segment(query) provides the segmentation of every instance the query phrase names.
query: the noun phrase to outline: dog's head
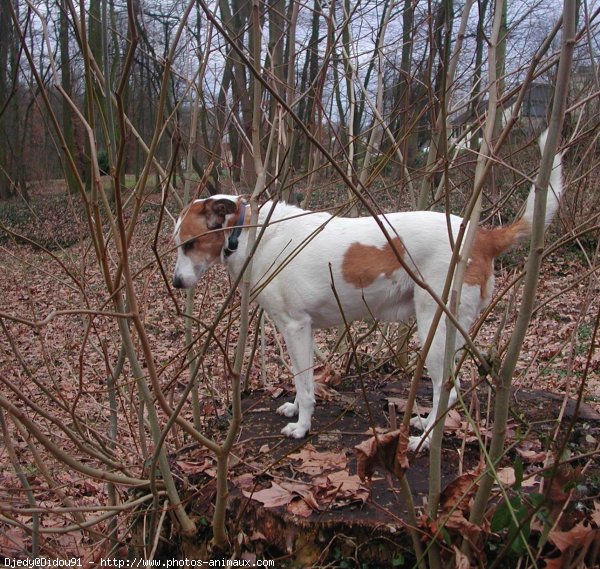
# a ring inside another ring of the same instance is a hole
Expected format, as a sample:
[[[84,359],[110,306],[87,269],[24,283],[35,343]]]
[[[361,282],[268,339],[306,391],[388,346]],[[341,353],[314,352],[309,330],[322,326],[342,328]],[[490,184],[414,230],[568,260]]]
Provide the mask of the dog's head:
[[[173,287],[178,288],[191,288],[196,284],[209,267],[221,259],[221,254],[227,240],[226,229],[232,227],[240,216],[242,198],[235,196],[226,196],[220,195],[209,198],[196,200],[187,206],[181,213],[175,227],[174,234],[174,239],[177,246],[177,260],[173,277]]]

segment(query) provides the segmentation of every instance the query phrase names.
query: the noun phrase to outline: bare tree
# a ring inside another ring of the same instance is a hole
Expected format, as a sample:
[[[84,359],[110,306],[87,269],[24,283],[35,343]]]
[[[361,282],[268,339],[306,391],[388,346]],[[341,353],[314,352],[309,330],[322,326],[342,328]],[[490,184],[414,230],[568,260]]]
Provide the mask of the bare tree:
[[[18,13],[19,3],[11,0],[0,7],[0,199],[7,199],[13,196],[20,190],[25,197],[27,196],[22,159],[23,150],[20,145],[23,136],[21,123],[22,111],[21,91],[19,78],[20,54],[18,43],[18,38],[14,31],[14,25],[11,16],[11,9]]]
[[[419,568],[517,563],[532,568],[548,553],[544,542],[562,514],[545,510],[539,538],[507,561],[513,535],[525,536],[536,504],[517,487],[497,478],[500,461],[512,460],[505,436],[513,377],[543,377],[522,349],[532,315],[571,290],[584,286],[577,322],[587,325],[584,342],[574,328],[565,343],[572,352],[565,391],[584,396],[597,359],[598,203],[598,6],[566,0],[561,19],[544,3],[413,1],[205,0],[53,2],[0,1],[0,278],[8,284],[0,315],[0,391],[1,456],[9,466],[0,475],[0,528],[20,545],[19,555],[55,555],[60,534],[73,538],[84,552],[115,558],[123,552],[150,559],[165,553],[166,536],[181,556],[200,556],[198,543],[238,556],[260,538],[261,527],[251,536],[230,510],[234,468],[243,470],[243,499],[274,482],[286,457],[279,439],[246,461],[239,430],[250,421],[242,406],[242,391],[269,381],[286,367],[277,333],[252,302],[252,256],[269,222],[258,223],[260,205],[270,197],[341,215],[371,215],[390,241],[382,213],[400,209],[431,208],[464,217],[459,234],[451,237],[452,260],[442,291],[434,290],[400,254],[403,278],[412,279],[438,311],[418,352],[408,340],[411,328],[376,322],[352,325],[319,339],[318,356],[343,375],[354,366],[361,380],[369,373],[379,386],[389,375],[412,374],[403,423],[373,407],[368,426],[379,436],[382,423],[399,427],[390,484],[399,487],[409,517],[385,538],[392,544],[406,529],[411,541],[401,541],[402,554]],[[168,279],[175,246],[171,238],[181,209],[197,197],[232,192],[250,195],[243,230],[249,234],[244,268],[235,283],[218,270],[206,274],[197,293],[180,296]],[[461,290],[480,220],[490,224],[519,208],[521,188],[536,176],[536,224],[525,269],[515,255],[487,312],[497,315],[481,343],[477,337],[484,320],[468,331],[459,325]],[[444,427],[450,386],[461,371],[493,385],[494,414],[483,427],[474,405],[460,398],[456,406],[475,441],[470,451],[483,457],[479,468],[458,478],[453,503],[443,491]],[[414,499],[406,473],[428,459],[410,456],[406,444],[417,390],[437,327],[446,329],[443,396],[429,456],[427,506]],[[543,203],[565,113],[565,168],[570,180],[563,213],[544,246]],[[567,246],[577,250],[578,264],[536,307],[534,301],[544,256]],[[529,119],[529,86],[540,83],[554,92],[548,139],[539,170],[529,146],[545,125]],[[336,542],[305,545],[308,533],[293,530],[279,556],[308,551],[304,566],[334,564]],[[28,210],[35,220],[23,230],[17,215],[5,215],[32,177],[41,178]],[[531,476],[563,468],[566,440],[557,429],[544,466],[530,465]],[[61,169],[69,192],[47,218],[42,204]],[[77,240],[65,250],[44,238],[64,218]],[[483,521],[495,515],[505,507],[509,521],[492,535]],[[462,529],[495,546],[475,552]],[[583,463],[597,459],[598,448],[576,458]],[[305,496],[307,504],[323,513],[327,507]],[[104,151],[108,167],[102,172],[98,161]],[[494,168],[494,188],[485,184]],[[356,545],[357,561],[367,548]],[[498,361],[483,354],[488,346]]]

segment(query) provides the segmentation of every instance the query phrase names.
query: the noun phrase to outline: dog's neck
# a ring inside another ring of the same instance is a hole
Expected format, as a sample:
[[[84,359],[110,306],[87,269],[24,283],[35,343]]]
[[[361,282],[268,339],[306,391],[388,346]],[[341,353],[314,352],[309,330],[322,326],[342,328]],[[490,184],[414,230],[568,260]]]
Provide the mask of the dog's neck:
[[[245,219],[248,206],[247,204],[243,204],[241,208],[241,212],[233,227],[234,227],[233,231],[229,236],[223,250],[223,257],[226,259],[235,252],[238,248],[240,235],[241,235]]]
[[[234,225],[228,228],[234,230],[226,240],[223,248],[222,259],[227,267],[231,275],[235,276],[245,261],[245,254],[248,235],[246,230],[250,221],[250,207],[248,203],[243,203],[240,209],[240,213]],[[281,224],[275,222],[288,218],[292,218],[302,214],[306,214],[310,212],[293,205],[280,201],[275,203],[271,199],[262,205],[259,209],[257,223],[258,230],[266,223],[273,224],[268,231],[270,232],[279,230]]]

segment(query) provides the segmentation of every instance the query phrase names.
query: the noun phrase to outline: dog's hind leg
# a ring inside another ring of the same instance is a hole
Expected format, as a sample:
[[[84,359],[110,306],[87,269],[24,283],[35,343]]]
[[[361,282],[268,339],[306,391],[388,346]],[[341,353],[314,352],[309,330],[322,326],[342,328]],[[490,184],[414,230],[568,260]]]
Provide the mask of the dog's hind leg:
[[[278,408],[277,412],[288,417],[298,414],[298,422],[286,425],[281,432],[288,437],[301,438],[307,434],[311,426],[311,420],[315,404],[313,376],[313,333],[310,321],[307,317],[305,320],[291,320],[279,327],[284,337],[292,364],[296,393],[295,403],[286,403]]]
[[[411,436],[409,440],[409,450],[415,450],[419,449],[426,450],[429,446],[431,433],[428,431],[435,421],[441,391],[443,372],[445,340],[445,319],[442,315],[426,358],[426,365],[433,384],[433,403],[432,410],[426,418],[414,417],[411,421],[411,425],[421,429],[425,432],[420,436]],[[437,306],[430,298],[422,298],[426,295],[419,292],[415,296],[416,316],[420,343],[422,347],[428,335]]]
[[[426,358],[426,365],[433,384],[433,404],[432,409],[427,418],[416,417],[411,421],[411,425],[423,429],[423,435],[415,437],[410,437],[409,448],[414,451],[419,447],[425,450],[429,446],[432,429],[435,423],[444,379],[444,363],[446,344],[446,316],[442,315],[429,351]],[[425,291],[418,291],[415,295],[415,305],[420,342],[422,346],[428,335],[437,306]],[[459,313],[459,321],[462,328],[468,332],[479,311],[480,299],[479,287],[467,285],[463,285]],[[456,402],[460,385],[460,377],[456,376],[449,395],[448,407]],[[453,365],[457,354],[456,350],[464,344],[464,338],[457,330],[454,351]]]

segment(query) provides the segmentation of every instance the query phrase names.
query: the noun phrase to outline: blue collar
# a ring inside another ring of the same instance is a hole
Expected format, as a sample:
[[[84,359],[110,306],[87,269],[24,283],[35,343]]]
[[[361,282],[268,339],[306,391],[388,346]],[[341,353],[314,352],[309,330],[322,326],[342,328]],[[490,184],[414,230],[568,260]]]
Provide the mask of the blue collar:
[[[237,250],[238,246],[238,242],[242,231],[242,227],[244,223],[246,210],[247,205],[244,205],[242,212],[240,216],[236,222],[234,226],[235,227],[228,239],[227,244],[223,250],[224,257],[227,258]]]

